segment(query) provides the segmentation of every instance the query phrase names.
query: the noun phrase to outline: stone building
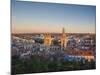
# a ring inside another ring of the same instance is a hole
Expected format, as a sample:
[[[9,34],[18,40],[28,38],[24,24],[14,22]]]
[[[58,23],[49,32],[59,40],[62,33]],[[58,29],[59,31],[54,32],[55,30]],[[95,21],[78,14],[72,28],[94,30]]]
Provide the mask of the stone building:
[[[67,45],[67,40],[68,42],[67,38],[64,27],[62,30],[61,40],[60,38],[61,42],[61,47],[66,47]]]
[[[61,43],[61,47],[64,47],[64,49],[67,45],[67,41],[68,41],[65,31],[64,27],[62,30],[62,33],[60,39]],[[47,34],[49,33],[45,34],[44,40],[44,44],[47,45],[51,45],[52,43],[52,39],[51,34]]]

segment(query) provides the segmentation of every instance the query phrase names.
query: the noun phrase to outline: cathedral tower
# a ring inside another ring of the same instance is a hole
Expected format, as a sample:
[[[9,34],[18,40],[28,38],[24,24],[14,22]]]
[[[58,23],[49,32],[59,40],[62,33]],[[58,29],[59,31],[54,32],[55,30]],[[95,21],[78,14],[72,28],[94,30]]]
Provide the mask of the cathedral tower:
[[[52,41],[52,38],[50,34],[45,34],[44,40],[44,44],[47,45],[51,45]]]
[[[61,45],[62,47],[66,47],[67,45],[67,38],[64,27],[62,30],[61,41]]]

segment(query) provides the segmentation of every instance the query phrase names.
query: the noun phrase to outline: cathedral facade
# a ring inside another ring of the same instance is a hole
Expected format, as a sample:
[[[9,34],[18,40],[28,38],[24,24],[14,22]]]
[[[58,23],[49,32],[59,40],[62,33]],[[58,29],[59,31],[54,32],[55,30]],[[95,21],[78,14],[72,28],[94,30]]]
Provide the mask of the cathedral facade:
[[[52,39],[51,35],[47,33],[46,35],[45,33],[44,40],[44,44],[47,45],[51,45],[52,41]]]
[[[62,33],[60,39],[61,43],[61,47],[66,47],[67,45],[67,38],[64,27],[62,30]],[[47,45],[51,45],[52,43],[52,39],[51,34],[45,34],[44,40],[44,44]]]

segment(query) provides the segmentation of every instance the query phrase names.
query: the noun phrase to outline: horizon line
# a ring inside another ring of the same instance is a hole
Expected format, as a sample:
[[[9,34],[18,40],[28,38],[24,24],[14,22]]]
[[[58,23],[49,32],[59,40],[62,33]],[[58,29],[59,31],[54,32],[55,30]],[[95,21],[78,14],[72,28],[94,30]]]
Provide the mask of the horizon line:
[[[31,34],[36,33],[34,34],[39,34],[44,33],[42,34],[47,33],[60,33],[61,34],[63,32],[23,32],[25,33],[21,32],[17,32],[19,33],[10,33],[13,34]],[[66,34],[69,33],[67,34],[71,33],[75,34],[73,33],[78,33],[81,34],[79,33],[84,34],[97,34],[94,32],[86,32],[88,33],[82,32],[65,32]]]

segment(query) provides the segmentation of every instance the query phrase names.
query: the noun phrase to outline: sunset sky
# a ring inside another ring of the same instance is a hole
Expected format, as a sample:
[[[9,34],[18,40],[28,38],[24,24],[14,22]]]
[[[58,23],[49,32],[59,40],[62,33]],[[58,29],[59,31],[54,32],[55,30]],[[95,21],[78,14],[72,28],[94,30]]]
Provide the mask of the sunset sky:
[[[12,21],[12,33],[31,33],[48,32],[53,32],[60,33],[63,27],[65,28],[67,34],[68,33],[95,33],[96,19],[96,7],[94,6],[86,6],[65,4],[49,3],[44,3],[32,2],[16,1],[12,0],[11,12],[12,14],[11,13]]]

